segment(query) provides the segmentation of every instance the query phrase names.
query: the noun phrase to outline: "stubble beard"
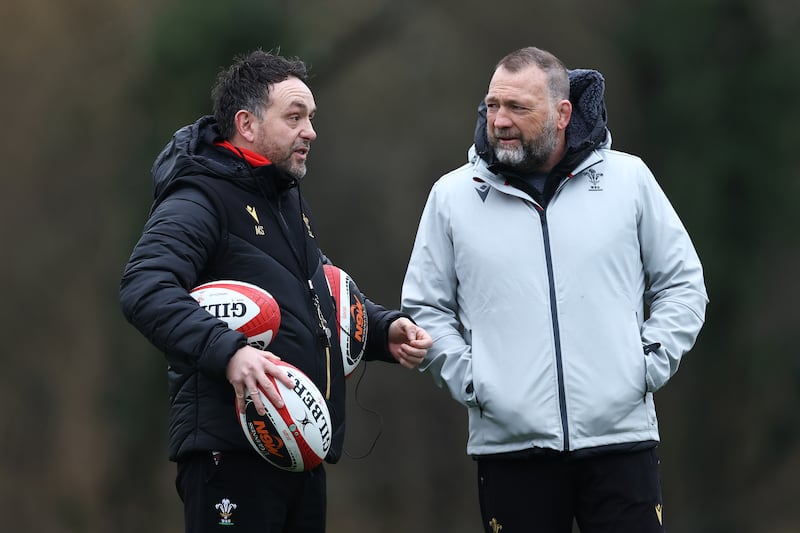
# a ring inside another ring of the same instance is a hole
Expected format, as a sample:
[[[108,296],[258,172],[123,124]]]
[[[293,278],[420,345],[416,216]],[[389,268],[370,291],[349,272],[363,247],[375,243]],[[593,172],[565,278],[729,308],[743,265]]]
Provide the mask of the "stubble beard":
[[[296,164],[291,164],[287,165],[284,169],[291,177],[299,181],[304,178],[307,172],[307,167],[305,163],[300,163]]]
[[[299,181],[303,179],[307,172],[307,165],[305,160],[299,161],[294,161],[294,154],[298,146],[293,146],[287,158],[275,164],[291,177]],[[301,147],[309,148],[308,144]]]

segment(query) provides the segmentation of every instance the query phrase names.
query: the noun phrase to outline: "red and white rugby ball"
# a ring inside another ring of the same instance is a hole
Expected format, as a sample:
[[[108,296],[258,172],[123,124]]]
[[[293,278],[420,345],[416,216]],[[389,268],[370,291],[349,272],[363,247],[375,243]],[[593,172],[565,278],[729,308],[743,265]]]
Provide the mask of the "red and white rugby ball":
[[[261,387],[259,393],[266,410],[265,416],[259,415],[251,398],[247,396],[245,413],[238,413],[240,424],[248,441],[259,455],[273,465],[284,470],[298,472],[313,469],[324,460],[330,448],[332,439],[332,422],[325,399],[313,382],[302,372],[292,365],[283,361],[279,361],[275,363],[284,368],[287,374],[295,383],[294,389],[289,389],[281,382],[269,376],[270,381],[275,386],[285,403],[284,408],[278,409],[267,399]]]
[[[203,284],[190,291],[191,296],[205,309],[215,317],[227,323],[229,327],[246,335],[249,344],[263,350],[267,347],[277,333],[280,325],[280,309],[278,304],[269,292],[255,285],[239,281],[229,280],[219,280]]]
[[[335,302],[337,318],[337,332],[342,353],[345,377],[349,377],[357,367],[363,356],[366,347],[368,320],[364,297],[350,276],[343,270],[333,265],[325,264],[323,268],[328,282],[329,288]]]

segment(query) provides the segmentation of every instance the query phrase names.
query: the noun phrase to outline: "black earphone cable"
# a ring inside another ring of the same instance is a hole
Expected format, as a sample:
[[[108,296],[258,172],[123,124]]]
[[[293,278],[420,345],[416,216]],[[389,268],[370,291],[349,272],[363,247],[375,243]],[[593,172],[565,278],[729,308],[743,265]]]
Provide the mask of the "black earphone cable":
[[[377,433],[366,451],[362,454],[356,455],[349,452],[345,449],[344,454],[349,458],[357,460],[364,459],[372,453],[383,431],[383,420],[382,415],[378,411],[365,406],[359,398],[360,385],[366,373],[367,363],[366,361],[362,361],[359,366],[363,367],[361,370],[356,382],[354,393],[354,397],[357,405],[362,410],[374,416],[377,420],[378,426]]]

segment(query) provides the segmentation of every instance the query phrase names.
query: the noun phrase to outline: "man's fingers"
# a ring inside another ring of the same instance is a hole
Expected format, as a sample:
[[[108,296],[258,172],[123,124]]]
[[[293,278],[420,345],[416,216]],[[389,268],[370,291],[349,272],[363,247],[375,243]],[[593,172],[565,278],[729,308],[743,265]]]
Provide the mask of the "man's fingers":
[[[277,385],[272,377],[264,373],[259,380],[259,385],[265,396],[278,410],[284,406],[284,402],[280,394],[277,389]],[[265,414],[260,411],[257,412],[262,415]],[[259,395],[259,400],[261,400],[261,395]],[[263,407],[263,402],[261,402],[261,406]],[[292,387],[295,385],[291,382]],[[281,372],[285,376],[285,372]],[[260,406],[256,405],[257,409]]]
[[[265,391],[265,395],[270,402],[277,408],[279,409],[284,406],[284,402],[281,396],[274,385],[272,385],[267,389]]]
[[[236,399],[236,403],[239,413],[244,413],[246,404],[245,399],[244,387],[239,384],[232,384],[235,391]]]
[[[404,367],[410,369],[416,368],[422,361],[424,357],[425,351],[414,349],[406,345],[401,347],[398,352],[398,362]]]
[[[252,385],[248,385],[246,389],[247,390],[246,394],[251,400],[257,411],[259,415],[264,416],[266,412],[264,406],[262,399],[257,386]]]
[[[410,359],[406,357],[400,361],[401,365],[408,369],[412,370],[418,367],[420,360],[416,359]]]
[[[426,348],[418,348],[411,345],[406,345],[401,348],[401,353],[408,359],[412,360],[421,361],[425,356],[427,352]]]
[[[267,351],[265,353],[267,358],[272,361],[280,361],[281,359],[280,357],[271,352]]]
[[[245,390],[243,385],[238,383],[232,383],[232,384],[234,388],[237,399],[243,399],[245,396]]]
[[[416,329],[412,324],[405,329],[405,331],[407,342],[411,342],[415,339],[417,335]]]
[[[415,337],[408,343],[416,348],[427,350],[432,344],[432,340],[425,330],[417,327],[415,330]]]
[[[267,374],[280,381],[284,385],[288,388],[293,389],[296,385],[293,379],[289,377],[284,367],[277,365],[270,364],[265,370],[265,374]]]

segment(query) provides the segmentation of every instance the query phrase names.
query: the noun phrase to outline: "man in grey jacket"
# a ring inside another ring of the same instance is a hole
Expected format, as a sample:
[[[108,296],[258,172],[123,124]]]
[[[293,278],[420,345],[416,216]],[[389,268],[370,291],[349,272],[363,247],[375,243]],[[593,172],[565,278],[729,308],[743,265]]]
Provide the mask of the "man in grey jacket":
[[[402,306],[435,340],[420,368],[469,410],[468,452],[477,462],[481,512],[485,531],[570,533],[574,518],[583,533],[631,531],[636,533],[663,532],[663,513],[656,446],[660,440],[653,395],[676,372],[683,354],[692,347],[704,321],[707,299],[701,264],[686,230],[647,166],[637,157],[610,149],[611,137],[607,129],[603,78],[596,70],[569,70],[551,53],[530,46],[511,53],[498,63],[479,111],[479,117],[468,163],[440,178],[433,187],[423,212],[403,287]]]

